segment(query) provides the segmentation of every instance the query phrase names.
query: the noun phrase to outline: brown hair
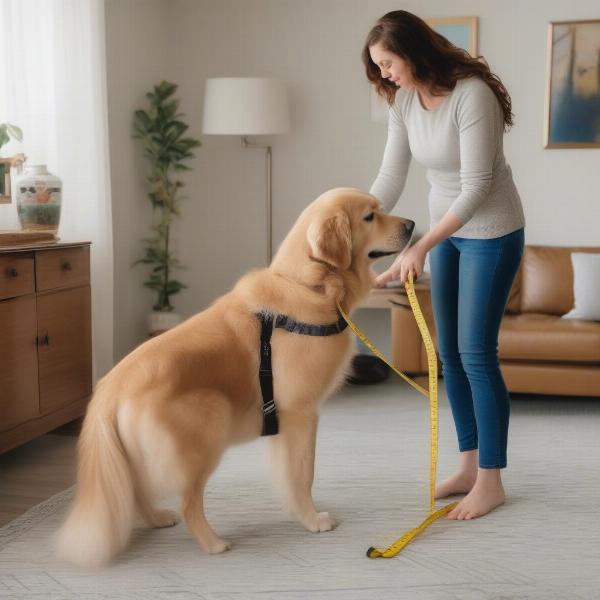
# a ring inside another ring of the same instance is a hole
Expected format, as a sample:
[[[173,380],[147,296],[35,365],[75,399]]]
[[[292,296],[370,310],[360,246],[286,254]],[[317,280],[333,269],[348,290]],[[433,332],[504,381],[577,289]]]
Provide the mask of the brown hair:
[[[398,10],[386,14],[378,20],[368,35],[362,53],[362,57],[368,80],[375,85],[377,93],[386,99],[389,105],[393,104],[397,87],[393,82],[382,78],[379,68],[371,59],[369,48],[379,43],[388,51],[397,55],[409,63],[414,81],[428,87],[431,94],[438,95],[444,90],[453,90],[458,80],[473,77],[479,77],[492,89],[502,108],[505,131],[514,124],[510,96],[499,78],[491,72],[487,63],[483,57],[472,58],[466,50],[458,48],[430,27],[420,18],[406,11]]]

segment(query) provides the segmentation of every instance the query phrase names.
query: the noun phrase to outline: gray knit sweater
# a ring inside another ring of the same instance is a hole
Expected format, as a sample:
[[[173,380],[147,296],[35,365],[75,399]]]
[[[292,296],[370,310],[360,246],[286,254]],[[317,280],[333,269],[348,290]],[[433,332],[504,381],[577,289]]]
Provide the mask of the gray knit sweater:
[[[480,78],[459,79],[454,89],[436,109],[428,110],[424,109],[415,90],[397,89],[395,101],[389,112],[388,136],[380,171],[370,190],[382,203],[387,213],[394,207],[403,191],[410,162],[412,156],[427,168],[427,178],[430,185],[429,199],[430,227],[435,226],[449,209],[464,225],[452,236],[483,239],[499,237],[523,227],[525,222],[521,202],[503,151],[503,116],[501,107],[491,88]]]

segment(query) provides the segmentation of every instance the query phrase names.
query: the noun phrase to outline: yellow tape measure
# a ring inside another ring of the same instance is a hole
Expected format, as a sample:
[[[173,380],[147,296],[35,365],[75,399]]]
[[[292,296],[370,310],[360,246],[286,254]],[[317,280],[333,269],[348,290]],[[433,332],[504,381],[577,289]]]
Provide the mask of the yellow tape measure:
[[[437,357],[433,343],[414,290],[412,271],[405,285],[408,298],[426,349],[428,361],[428,370],[429,392],[393,366],[349,317],[338,303],[338,309],[354,333],[371,351],[414,388],[430,400],[430,493],[429,514],[418,526],[408,531],[388,548],[382,549],[371,547],[367,550],[367,557],[372,558],[390,558],[395,556],[417,536],[436,520],[450,512],[459,502],[453,502],[435,511],[435,486],[438,451],[438,395],[437,372]]]

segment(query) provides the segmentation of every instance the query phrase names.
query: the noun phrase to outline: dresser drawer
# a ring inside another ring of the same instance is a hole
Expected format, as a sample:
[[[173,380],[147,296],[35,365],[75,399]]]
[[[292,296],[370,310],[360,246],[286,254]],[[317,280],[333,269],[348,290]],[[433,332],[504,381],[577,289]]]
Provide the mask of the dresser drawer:
[[[35,292],[34,267],[34,261],[33,254],[9,253],[0,256],[0,299],[10,298],[28,294]]]
[[[89,246],[75,247],[46,250],[40,250],[36,252],[35,260],[36,278],[36,287],[38,291],[60,288],[76,287],[89,284],[90,277],[89,256]]]

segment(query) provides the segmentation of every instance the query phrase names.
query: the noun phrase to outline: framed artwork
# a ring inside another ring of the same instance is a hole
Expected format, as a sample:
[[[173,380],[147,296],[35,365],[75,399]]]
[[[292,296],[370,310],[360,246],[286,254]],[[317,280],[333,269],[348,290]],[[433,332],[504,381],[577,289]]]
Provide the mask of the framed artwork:
[[[467,50],[472,57],[476,57],[478,53],[478,17],[450,17],[448,18],[438,18],[424,19],[427,24],[433,29],[445,37],[456,46]],[[385,101],[381,97],[377,95],[372,85],[370,85],[370,103],[371,121],[386,122],[388,115],[388,107]]]
[[[426,23],[434,30],[448,39],[451,43],[460,48],[467,50],[472,57],[477,57],[478,51],[478,17],[450,17],[448,18],[435,18],[425,19]]]
[[[544,143],[546,148],[600,148],[600,19],[595,20],[551,22],[548,31],[546,98]]]
[[[12,157],[8,158],[0,158],[0,204],[6,204],[11,203],[11,183],[10,170],[12,165],[13,159]]]
[[[6,204],[11,203],[12,199],[11,182],[11,168],[17,168],[17,174],[21,172],[23,164],[27,158],[23,153],[19,153],[11,157],[5,158],[0,158],[0,204]]]

